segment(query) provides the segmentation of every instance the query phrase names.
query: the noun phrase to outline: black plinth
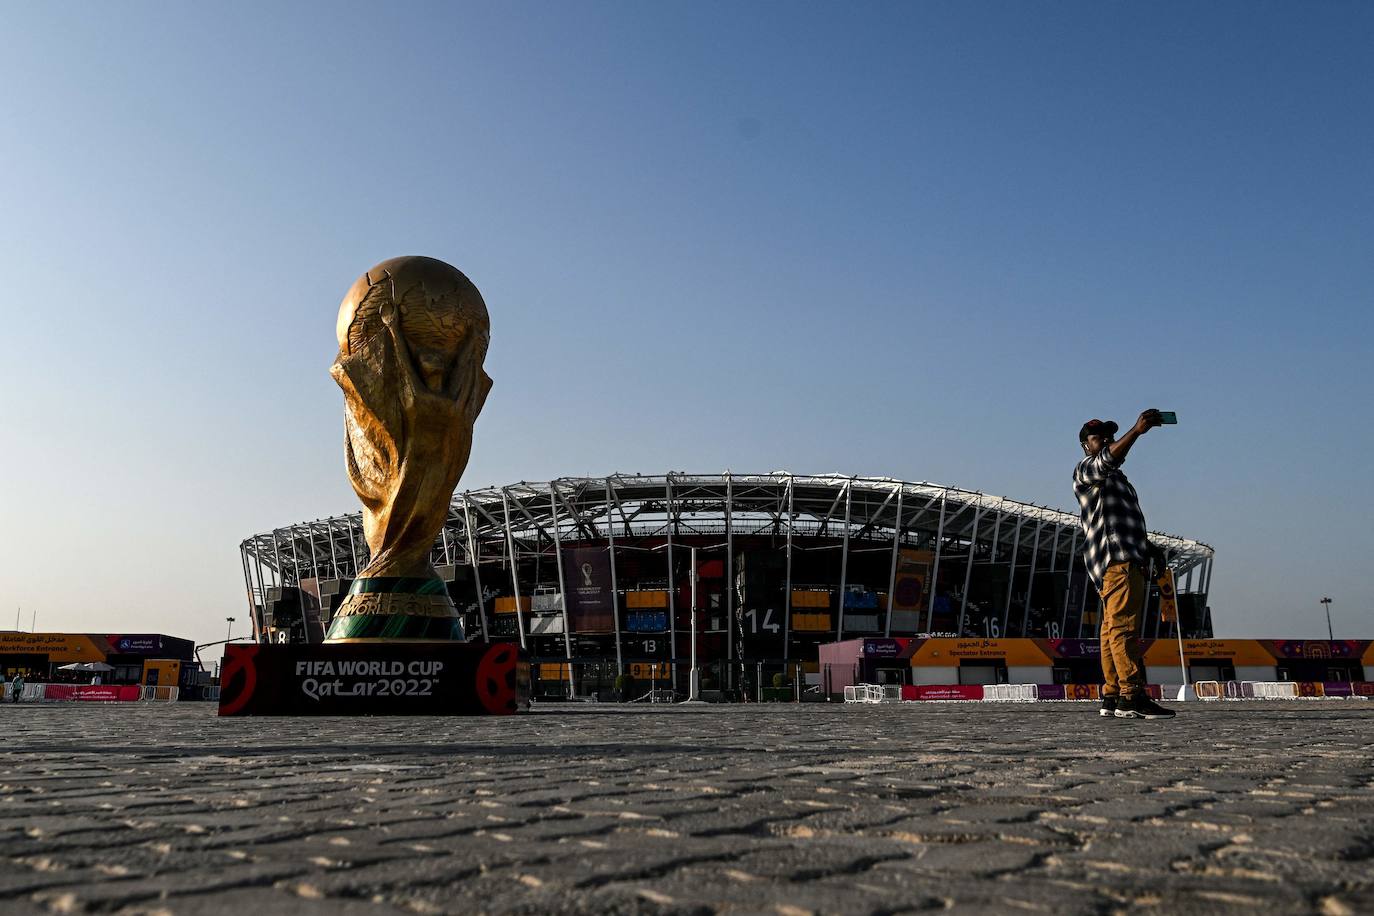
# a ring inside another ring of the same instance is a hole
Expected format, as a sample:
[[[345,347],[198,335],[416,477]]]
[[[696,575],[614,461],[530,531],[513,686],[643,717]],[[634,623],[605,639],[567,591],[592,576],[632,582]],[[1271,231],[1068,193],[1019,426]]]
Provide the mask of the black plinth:
[[[228,645],[221,670],[220,716],[279,715],[507,715],[528,708],[529,665],[518,645],[508,643],[399,642],[302,645]]]

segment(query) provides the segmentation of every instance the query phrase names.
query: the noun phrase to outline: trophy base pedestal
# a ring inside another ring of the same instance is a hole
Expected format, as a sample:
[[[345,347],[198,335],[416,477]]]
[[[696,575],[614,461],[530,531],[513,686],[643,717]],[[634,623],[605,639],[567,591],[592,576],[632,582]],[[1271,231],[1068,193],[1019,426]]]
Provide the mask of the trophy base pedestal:
[[[465,641],[463,622],[442,581],[437,578],[409,577],[361,577],[353,581],[348,594],[331,621],[325,640],[329,644],[382,640],[404,640]]]
[[[227,645],[221,671],[220,716],[280,715],[285,716],[343,715],[426,716],[510,715],[528,708],[529,666],[523,651],[515,643],[475,643],[370,639],[363,642],[304,645]]]

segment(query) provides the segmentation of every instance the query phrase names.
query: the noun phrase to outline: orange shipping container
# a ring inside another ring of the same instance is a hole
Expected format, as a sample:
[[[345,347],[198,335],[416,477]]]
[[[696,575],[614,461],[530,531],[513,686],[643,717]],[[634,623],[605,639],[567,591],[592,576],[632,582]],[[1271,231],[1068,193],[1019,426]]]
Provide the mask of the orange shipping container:
[[[792,617],[792,628],[797,631],[810,632],[822,632],[831,630],[830,613],[816,614],[794,613]]]
[[[516,613],[516,599],[514,596],[496,597],[494,604],[495,612],[499,614],[511,614]],[[521,596],[520,601],[520,610],[527,612],[531,609],[531,599],[527,596]]]
[[[814,590],[793,590],[792,595],[792,603],[795,608],[830,608],[831,596],[828,591]]]

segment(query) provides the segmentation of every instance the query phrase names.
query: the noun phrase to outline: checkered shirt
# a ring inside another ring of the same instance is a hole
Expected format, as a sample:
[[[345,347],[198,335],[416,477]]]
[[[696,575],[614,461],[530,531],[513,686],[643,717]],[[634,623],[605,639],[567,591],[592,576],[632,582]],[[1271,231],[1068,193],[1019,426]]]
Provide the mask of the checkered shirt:
[[[1100,592],[1106,568],[1113,564],[1129,561],[1148,562],[1148,542],[1146,526],[1135,489],[1120,469],[1120,462],[1113,457],[1109,448],[1103,447],[1096,456],[1086,457],[1076,465],[1073,476],[1074,492],[1080,506],[1081,522],[1085,538],[1084,558],[1088,573]]]

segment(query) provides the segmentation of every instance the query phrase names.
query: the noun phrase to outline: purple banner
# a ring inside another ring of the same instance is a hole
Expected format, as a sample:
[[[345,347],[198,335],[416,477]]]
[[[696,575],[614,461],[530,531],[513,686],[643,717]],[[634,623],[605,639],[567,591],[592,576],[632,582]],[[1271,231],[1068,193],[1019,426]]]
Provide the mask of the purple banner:
[[[162,641],[160,636],[155,634],[132,634],[130,635],[116,635],[108,637],[115,652],[127,654],[138,654],[158,652],[162,650]]]
[[[610,557],[607,550],[598,548],[578,548],[563,550],[565,596],[564,600],[572,631],[583,633],[614,633],[613,599],[611,587]]]
[[[1037,698],[1041,700],[1063,700],[1066,698],[1064,685],[1053,685],[1041,684],[1037,686]]]
[[[1352,695],[1352,691],[1351,684],[1347,682],[1323,682],[1323,691],[1326,697],[1348,697]]]
[[[1100,641],[1093,639],[1071,639],[1067,638],[1046,640],[1052,652],[1056,657],[1065,659],[1086,658],[1091,658],[1095,659],[1100,657]]]

